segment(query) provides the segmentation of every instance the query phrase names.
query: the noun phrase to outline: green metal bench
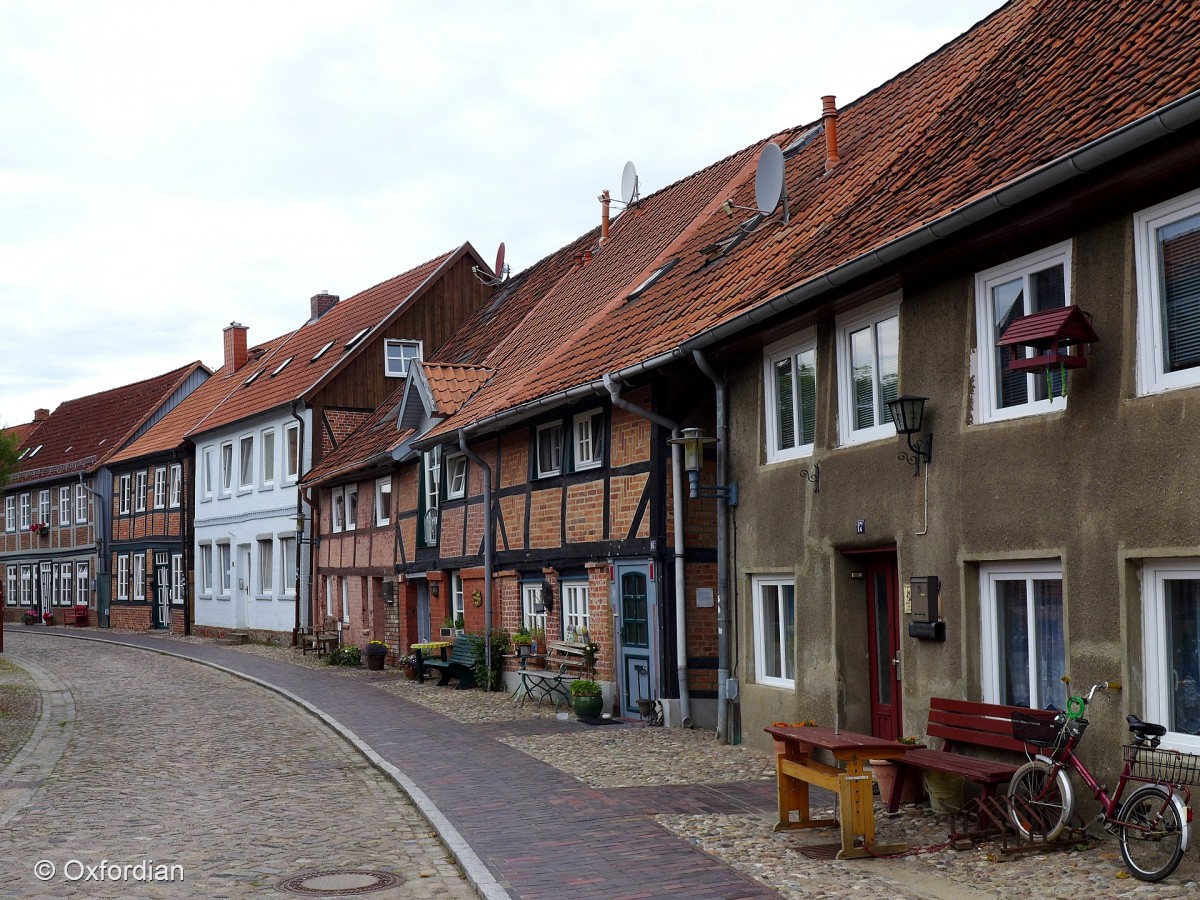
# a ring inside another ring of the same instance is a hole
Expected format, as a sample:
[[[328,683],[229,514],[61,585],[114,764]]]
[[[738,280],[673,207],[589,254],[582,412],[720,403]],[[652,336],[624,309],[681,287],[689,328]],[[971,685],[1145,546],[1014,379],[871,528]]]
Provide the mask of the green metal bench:
[[[470,641],[461,635],[454,643],[445,659],[427,659],[422,662],[426,669],[436,669],[439,673],[438,686],[447,686],[451,679],[457,679],[456,689],[468,689],[475,686],[474,651]]]

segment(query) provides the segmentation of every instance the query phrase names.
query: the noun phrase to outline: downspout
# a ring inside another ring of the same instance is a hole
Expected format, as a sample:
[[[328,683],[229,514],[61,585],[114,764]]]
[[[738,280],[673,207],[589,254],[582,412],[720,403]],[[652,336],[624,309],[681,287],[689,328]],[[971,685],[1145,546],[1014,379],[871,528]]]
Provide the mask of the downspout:
[[[489,676],[488,690],[491,690],[490,675],[492,668],[492,627],[493,587],[492,583],[493,557],[493,535],[492,520],[493,516],[492,473],[486,462],[468,447],[465,433],[461,428],[458,432],[458,445],[463,454],[483,472],[484,533],[483,538],[485,610],[485,662]]]
[[[730,629],[729,516],[727,496],[719,496],[717,500],[717,566],[718,680],[717,741],[729,743],[731,735],[729,731],[727,685],[730,673]],[[727,483],[729,436],[727,418],[728,395],[725,380],[711,365],[701,350],[697,349],[692,354],[697,366],[714,383],[716,394],[717,469],[716,474],[717,494],[723,494]]]
[[[295,613],[292,647],[299,645],[299,635],[302,627],[301,616],[301,582],[303,548],[305,544],[305,531],[299,527],[304,515],[304,492],[300,485],[302,478],[303,451],[305,436],[305,421],[297,412],[300,403],[292,402],[291,415],[298,422],[299,432],[297,442],[297,491],[296,512],[297,534],[296,538]]]
[[[684,553],[682,448],[680,444],[672,444],[673,537],[674,549],[675,595],[676,617],[676,662],[680,707],[680,720],[683,727],[690,728],[692,724],[690,709],[690,694],[687,681],[686,598],[684,580]],[[644,418],[669,430],[673,438],[680,436],[678,423],[636,406],[620,396],[620,388],[609,373],[605,373],[603,380],[614,406],[631,414]]]

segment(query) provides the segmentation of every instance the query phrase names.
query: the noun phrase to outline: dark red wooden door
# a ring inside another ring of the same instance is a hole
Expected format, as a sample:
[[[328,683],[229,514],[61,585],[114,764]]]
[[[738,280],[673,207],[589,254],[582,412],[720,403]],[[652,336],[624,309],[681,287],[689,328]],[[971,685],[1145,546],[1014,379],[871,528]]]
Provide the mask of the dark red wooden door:
[[[880,554],[866,558],[866,592],[872,736],[894,740],[899,738],[902,725],[901,706],[902,695],[899,656],[899,608],[897,564],[894,554]]]

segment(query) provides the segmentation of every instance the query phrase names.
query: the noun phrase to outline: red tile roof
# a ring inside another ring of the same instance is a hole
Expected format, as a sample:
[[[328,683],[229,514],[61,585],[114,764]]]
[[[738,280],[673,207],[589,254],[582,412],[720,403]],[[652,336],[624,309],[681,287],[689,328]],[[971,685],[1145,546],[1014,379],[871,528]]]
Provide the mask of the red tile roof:
[[[35,433],[30,453],[20,460],[12,484],[28,483],[77,471],[91,471],[104,464],[127,444],[140,427],[203,365],[197,361],[154,378],[111,390],[64,402],[44,421]]]
[[[422,367],[438,414],[448,415],[457,411],[492,375],[492,369],[475,366],[467,366],[430,363],[424,363]]]
[[[398,407],[403,397],[405,386],[402,382],[366,422],[308,472],[303,474],[301,481],[303,486],[308,487],[331,481],[390,460],[390,453],[413,433],[410,429],[398,430],[397,423]]]
[[[445,433],[573,388],[595,387],[602,375],[680,353],[681,343],[754,308],[769,316],[768,302],[800,284],[820,285],[824,274],[872,253],[1196,90],[1200,83],[1200,5],[1119,0],[1097,5],[1065,0],[1014,0],[974,28],[838,113],[839,163],[826,173],[823,136],[786,155],[785,174],[791,217],[786,225],[777,211],[722,257],[703,251],[732,236],[747,213],[730,220],[720,205],[727,197],[740,206],[754,207],[755,160],[765,140],[650,196],[616,220],[611,239],[586,266],[561,278],[486,359],[473,359],[498,371],[495,377],[435,433]],[[634,301],[626,302],[629,293],[662,263],[674,258],[680,262]],[[822,123],[816,122],[771,136],[783,148]]]

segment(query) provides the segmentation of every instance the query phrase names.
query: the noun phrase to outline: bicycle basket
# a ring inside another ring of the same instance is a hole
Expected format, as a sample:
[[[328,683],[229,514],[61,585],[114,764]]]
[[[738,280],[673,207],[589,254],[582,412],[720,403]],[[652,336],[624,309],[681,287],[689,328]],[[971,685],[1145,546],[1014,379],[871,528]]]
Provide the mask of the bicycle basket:
[[[1023,712],[1014,712],[1012,718],[1013,738],[1030,745],[1041,747],[1051,747],[1058,743],[1060,728],[1054,721]]]
[[[1200,783],[1200,756],[1167,749],[1150,749],[1144,746],[1124,745],[1125,763],[1132,763],[1130,772],[1131,778],[1175,784],[1194,785]]]

